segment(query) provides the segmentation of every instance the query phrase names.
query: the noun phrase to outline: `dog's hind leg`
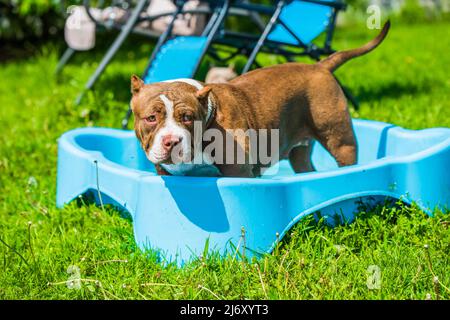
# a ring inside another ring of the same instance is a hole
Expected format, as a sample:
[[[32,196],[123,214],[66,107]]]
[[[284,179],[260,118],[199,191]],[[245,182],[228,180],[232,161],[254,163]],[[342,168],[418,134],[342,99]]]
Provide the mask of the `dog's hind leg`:
[[[309,140],[304,144],[293,147],[289,153],[289,160],[294,172],[298,173],[315,171],[311,161],[311,156],[314,140]]]
[[[357,161],[356,156],[357,152],[356,151],[357,149],[356,144],[347,144],[341,143],[333,144],[331,142],[327,148],[330,152],[335,158],[339,166],[346,166],[356,164]]]
[[[314,97],[311,102],[314,108],[311,108],[312,128],[316,138],[331,154],[336,160],[339,166],[346,166],[355,164],[357,161],[357,145],[352,125],[351,117],[347,108],[347,102],[341,89],[335,81],[328,86],[322,88],[322,95]],[[327,96],[327,99],[322,98]]]
[[[317,130],[317,139],[330,153],[335,159],[339,166],[346,166],[356,164],[357,160],[357,145],[352,126],[350,117],[347,119],[340,119],[343,121],[336,121],[331,126],[327,126],[326,128]]]

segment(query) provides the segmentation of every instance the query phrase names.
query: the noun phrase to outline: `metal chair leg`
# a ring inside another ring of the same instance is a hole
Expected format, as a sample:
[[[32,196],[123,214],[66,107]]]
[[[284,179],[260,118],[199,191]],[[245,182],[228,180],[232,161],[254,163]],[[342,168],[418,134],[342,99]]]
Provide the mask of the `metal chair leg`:
[[[77,106],[81,101],[84,96],[85,92],[91,89],[96,81],[105,69],[114,56],[121,46],[133,29],[137,22],[143,9],[146,4],[148,0],[140,0],[134,9],[130,17],[127,22],[122,29],[119,35],[108,50],[106,54],[93,74],[89,79],[85,86],[83,90],[78,96],[75,102]]]
[[[63,54],[58,62],[58,63],[55,70],[55,75],[58,76],[61,72],[63,68],[76,51],[73,49],[69,47],[68,47]]]

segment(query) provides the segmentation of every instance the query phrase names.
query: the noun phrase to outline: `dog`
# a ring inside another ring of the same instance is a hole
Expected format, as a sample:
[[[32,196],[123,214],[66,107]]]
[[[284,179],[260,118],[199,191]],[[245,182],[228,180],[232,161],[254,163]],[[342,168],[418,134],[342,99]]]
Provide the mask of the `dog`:
[[[339,166],[348,166],[357,163],[357,145],[345,96],[333,73],[339,67],[350,59],[366,54],[376,48],[385,38],[390,27],[389,20],[377,37],[362,47],[345,51],[336,52],[315,64],[289,63],[254,70],[231,80],[227,83],[207,84],[191,79],[180,79],[150,84],[146,84],[134,74],[131,78],[131,106],[135,119],[134,126],[135,132],[147,157],[155,166],[157,173],[161,175],[203,175],[245,177],[259,177],[264,169],[282,159],[288,159],[295,173],[315,171],[310,159],[314,140],[318,141],[335,159]],[[238,129],[240,133],[252,130],[257,131],[257,139],[261,139],[263,130],[269,130],[265,140],[267,144],[278,143],[277,157],[270,155],[270,164],[261,160],[258,155],[252,159],[248,135],[232,135],[232,148],[228,147],[220,151],[222,158],[228,161],[217,161],[217,152],[208,152],[208,141],[192,139],[196,131],[194,122],[201,131],[209,130],[222,135],[215,135],[215,146],[225,145],[230,137],[230,131]],[[238,162],[236,148],[244,152],[245,162]]]

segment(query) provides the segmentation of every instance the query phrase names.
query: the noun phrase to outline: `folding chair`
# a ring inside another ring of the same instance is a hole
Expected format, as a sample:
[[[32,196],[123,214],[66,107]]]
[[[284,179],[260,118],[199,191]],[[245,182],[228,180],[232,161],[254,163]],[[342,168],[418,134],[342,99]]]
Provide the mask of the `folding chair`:
[[[201,35],[197,36],[177,36],[172,34],[172,29],[177,17],[182,12],[182,6],[178,6],[176,11],[172,14],[172,20],[165,32],[160,37],[152,53],[147,66],[142,77],[145,83],[151,83],[180,78],[192,78],[195,74],[201,62],[222,24],[227,14],[230,4],[229,0],[220,0],[215,1],[209,1],[210,5],[211,15],[209,20]],[[128,122],[131,115],[131,109],[129,108],[122,122],[122,126],[124,129],[128,126]]]
[[[100,0],[97,2],[95,7],[91,7],[91,0],[83,0],[83,7],[87,16],[88,16],[90,21],[95,25],[96,31],[115,30],[119,30],[128,35],[132,30],[128,25],[127,29],[127,21],[130,25],[135,24],[147,5],[148,0],[138,0],[138,3],[133,7],[133,1],[127,0],[115,0],[108,4],[104,0]],[[91,49],[78,49],[80,48],[75,49],[69,45],[58,62],[55,72],[56,75],[59,75],[64,67],[72,56],[78,51],[85,51]],[[94,16],[92,11],[96,11],[97,13],[102,10],[106,10],[106,8],[110,8],[111,16],[105,19],[100,20]],[[126,11],[124,21],[118,21],[115,17],[114,10]],[[145,34],[151,37],[157,37],[158,35],[150,31]],[[134,19],[129,19],[131,15]],[[116,45],[115,47],[121,47]]]
[[[174,26],[174,22],[180,14],[184,15],[189,14],[202,15],[208,15],[212,12],[207,7],[183,10],[183,8],[189,1],[185,0],[183,1],[179,0],[173,1],[176,9],[171,12],[164,11],[150,16],[145,14],[151,4],[151,0],[139,0],[135,1],[129,0],[113,0],[108,8],[118,8],[122,10],[128,10],[123,23],[118,22],[108,18],[106,21],[100,20],[93,16],[89,0],[84,0],[83,4],[89,17],[101,30],[108,29],[117,29],[121,31],[110,47],[100,63],[85,85],[83,90],[76,99],[76,104],[80,103],[86,91],[91,89],[119,49],[130,33],[136,33],[151,38],[155,39],[161,36],[161,32],[147,28],[137,28],[140,24],[145,23],[149,24],[162,18],[171,17],[171,30]],[[58,75],[64,66],[76,51],[69,47],[62,56],[57,66],[56,71]],[[95,10],[104,5],[104,1],[100,0]]]

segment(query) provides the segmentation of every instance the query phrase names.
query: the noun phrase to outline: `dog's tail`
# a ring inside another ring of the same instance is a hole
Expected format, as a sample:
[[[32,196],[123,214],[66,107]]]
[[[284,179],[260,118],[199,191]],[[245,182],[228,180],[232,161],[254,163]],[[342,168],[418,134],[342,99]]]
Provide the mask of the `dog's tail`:
[[[356,57],[366,54],[374,49],[383,41],[387,34],[390,27],[390,21],[388,20],[384,25],[382,30],[377,37],[369,42],[363,46],[355,49],[344,51],[337,52],[322,60],[317,63],[332,72],[340,66],[349,60]]]

